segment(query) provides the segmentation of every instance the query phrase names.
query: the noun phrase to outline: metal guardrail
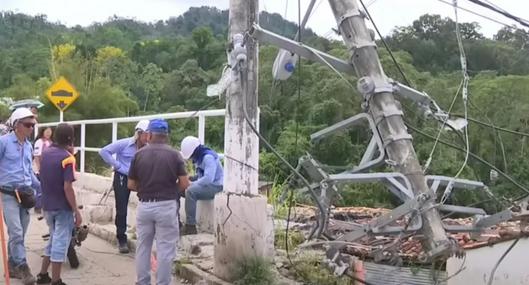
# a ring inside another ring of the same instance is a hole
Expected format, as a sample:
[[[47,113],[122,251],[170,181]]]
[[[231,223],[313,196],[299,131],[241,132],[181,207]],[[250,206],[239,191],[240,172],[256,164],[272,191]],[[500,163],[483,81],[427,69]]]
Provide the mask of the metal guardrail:
[[[93,125],[112,124],[112,136],[111,141],[113,142],[117,141],[118,127],[118,123],[129,123],[137,122],[141,120],[149,120],[159,118],[170,120],[171,119],[181,119],[198,118],[198,125],[197,136],[202,143],[204,143],[205,137],[206,117],[223,117],[225,114],[225,109],[217,109],[213,110],[192,111],[141,116],[112,118],[86,120],[66,121],[66,123],[76,126],[81,126],[79,144],[76,148],[80,153],[80,163],[79,165],[81,174],[85,172],[85,158],[86,152],[97,152],[102,148],[92,147],[87,147],[85,143],[86,141],[86,125]],[[35,137],[38,133],[38,129],[44,127],[54,127],[61,123],[59,122],[54,122],[50,123],[40,123],[35,126]]]

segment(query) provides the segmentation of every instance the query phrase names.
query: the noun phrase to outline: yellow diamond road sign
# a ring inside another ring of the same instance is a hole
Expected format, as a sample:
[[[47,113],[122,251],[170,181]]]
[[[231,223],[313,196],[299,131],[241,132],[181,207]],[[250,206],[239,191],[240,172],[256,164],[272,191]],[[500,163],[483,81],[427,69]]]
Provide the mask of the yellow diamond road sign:
[[[60,77],[48,90],[46,94],[48,99],[61,111],[65,111],[79,96],[78,92],[64,77]]]

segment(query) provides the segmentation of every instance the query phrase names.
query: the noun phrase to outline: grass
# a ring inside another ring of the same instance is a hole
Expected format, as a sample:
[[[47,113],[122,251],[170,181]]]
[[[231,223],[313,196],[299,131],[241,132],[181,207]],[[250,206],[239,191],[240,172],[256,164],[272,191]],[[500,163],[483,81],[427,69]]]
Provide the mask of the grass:
[[[273,268],[273,264],[264,258],[257,256],[253,256],[242,259],[235,264],[234,268],[235,272],[234,276],[235,282],[234,280],[233,284],[238,285],[272,285],[276,284],[276,276]]]

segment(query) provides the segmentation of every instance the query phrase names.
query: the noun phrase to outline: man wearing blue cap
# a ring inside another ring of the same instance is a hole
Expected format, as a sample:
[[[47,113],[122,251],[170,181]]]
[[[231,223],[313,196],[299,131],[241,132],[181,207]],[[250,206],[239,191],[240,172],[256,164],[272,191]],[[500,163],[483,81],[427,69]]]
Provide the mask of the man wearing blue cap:
[[[157,259],[158,263],[156,284],[165,285],[171,284],[172,278],[172,266],[176,253],[176,244],[179,233],[177,200],[179,196],[179,191],[185,190],[190,184],[185,168],[185,163],[180,154],[168,145],[168,138],[169,128],[167,122],[161,119],[154,119],[149,122],[147,130],[149,134],[149,144],[137,152],[131,162],[128,179],[128,188],[132,191],[136,191],[140,202],[137,209],[137,240],[136,257],[137,285],[151,285],[151,254],[153,242],[156,238]]]

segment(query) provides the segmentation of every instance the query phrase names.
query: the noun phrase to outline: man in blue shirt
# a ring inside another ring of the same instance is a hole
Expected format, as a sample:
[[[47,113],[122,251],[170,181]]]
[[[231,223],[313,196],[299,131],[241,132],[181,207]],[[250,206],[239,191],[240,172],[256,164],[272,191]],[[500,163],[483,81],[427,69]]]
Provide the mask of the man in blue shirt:
[[[12,278],[17,278],[22,279],[23,284],[34,284],[35,280],[27,264],[24,240],[26,231],[29,224],[29,214],[28,209],[23,206],[20,197],[20,192],[26,191],[32,194],[35,188],[40,187],[40,184],[34,174],[32,168],[32,147],[28,139],[32,134],[36,121],[33,113],[28,108],[19,108],[12,113],[10,121],[14,131],[6,135],[0,137],[0,190],[2,198],[3,210],[4,217],[7,227],[9,238],[8,244],[9,260],[9,273]]]
[[[181,147],[181,152],[184,159],[192,159],[194,165],[196,170],[196,175],[190,180],[194,180],[185,192],[186,223],[182,235],[196,234],[196,205],[198,200],[210,200],[214,198],[215,194],[222,191],[223,187],[223,168],[217,153],[205,146],[201,144],[198,138],[192,136],[188,136],[182,140]]]
[[[135,126],[135,136],[119,140],[104,147],[99,153],[103,160],[109,165],[113,167],[114,172],[113,187],[115,195],[116,218],[115,216],[116,234],[120,253],[129,253],[126,231],[127,227],[127,212],[130,192],[127,186],[130,163],[138,149],[142,148],[147,143],[148,137],[147,128],[149,124],[149,120],[142,120]],[[114,159],[113,155],[117,156]]]

